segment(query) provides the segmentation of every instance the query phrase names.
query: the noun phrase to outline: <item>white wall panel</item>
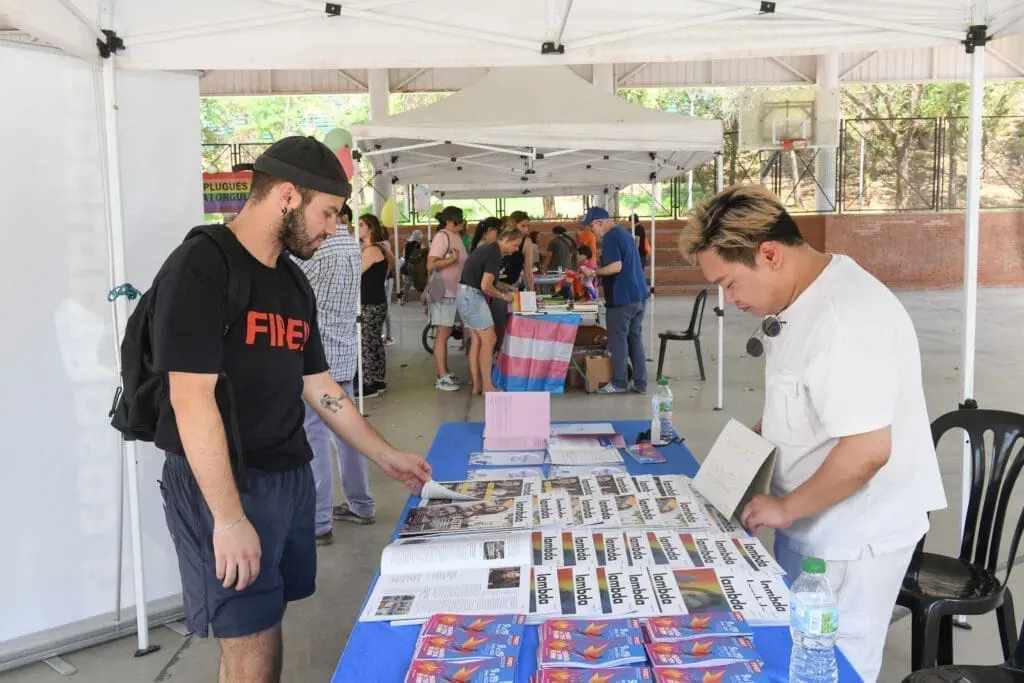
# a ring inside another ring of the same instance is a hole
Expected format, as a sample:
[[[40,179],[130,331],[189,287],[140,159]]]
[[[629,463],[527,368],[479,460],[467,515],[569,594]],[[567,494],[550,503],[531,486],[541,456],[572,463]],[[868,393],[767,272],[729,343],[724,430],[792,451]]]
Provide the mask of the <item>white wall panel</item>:
[[[196,152],[201,143],[198,80],[194,75],[144,71],[120,71],[117,78],[119,140],[123,199],[126,278],[139,290],[146,290],[166,257],[181,241],[190,228],[203,222],[201,162]],[[161,474],[164,456],[151,444],[138,443],[137,447],[139,467],[140,511],[142,521],[147,601],[181,593],[176,557],[166,527],[157,481]],[[123,584],[126,605],[135,604],[129,548],[126,540],[126,560]]]
[[[8,211],[0,227],[13,251],[0,276],[0,313],[14,331],[0,337],[0,375],[5,379],[0,401],[0,431],[5,437],[0,477],[0,536],[6,545],[0,575],[0,665],[57,642],[63,647],[95,629],[110,629],[120,588],[124,608],[134,604],[130,543],[124,542],[122,586],[116,584],[118,538],[127,536],[117,524],[118,503],[123,500],[119,469],[122,454],[119,435],[110,427],[107,415],[118,380],[115,363],[116,343],[109,301],[110,274],[99,78],[92,64],[41,50],[0,46],[0,90],[11,105],[0,107],[0,199]],[[127,278],[140,289],[147,288],[159,264],[188,228],[202,221],[197,77],[183,74],[139,72],[118,74]],[[167,534],[157,482],[163,458],[147,445],[139,449],[140,498],[148,602],[180,593],[176,560]]]
[[[0,138],[5,152],[0,158],[0,198],[7,211],[0,228],[18,256],[8,259],[0,277],[0,314],[17,332],[0,336],[0,366],[5,388],[0,394],[0,432],[5,437],[0,486],[0,536],[6,545],[0,576],[0,651],[3,641],[88,618],[112,610],[116,594],[115,575],[116,562],[119,441],[106,419],[116,381],[112,321],[107,300],[108,267],[101,143],[92,67],[78,60],[34,50],[0,46],[0,88],[6,102],[0,109]]]

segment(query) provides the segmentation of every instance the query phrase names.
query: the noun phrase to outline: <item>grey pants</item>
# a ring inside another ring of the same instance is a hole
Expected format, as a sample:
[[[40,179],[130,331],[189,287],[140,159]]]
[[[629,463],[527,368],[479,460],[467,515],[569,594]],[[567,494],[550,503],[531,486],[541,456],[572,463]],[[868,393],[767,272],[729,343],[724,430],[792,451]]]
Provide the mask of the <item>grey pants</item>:
[[[332,528],[332,513],[334,505],[334,459],[332,455],[332,444],[337,453],[337,465],[340,473],[341,485],[350,510],[357,515],[364,517],[374,517],[375,505],[370,488],[366,458],[355,449],[332,432],[313,409],[306,405],[304,428],[313,453],[312,470],[316,494],[315,525],[316,534],[322,535]],[[352,382],[345,382],[341,384],[349,398],[353,396]]]

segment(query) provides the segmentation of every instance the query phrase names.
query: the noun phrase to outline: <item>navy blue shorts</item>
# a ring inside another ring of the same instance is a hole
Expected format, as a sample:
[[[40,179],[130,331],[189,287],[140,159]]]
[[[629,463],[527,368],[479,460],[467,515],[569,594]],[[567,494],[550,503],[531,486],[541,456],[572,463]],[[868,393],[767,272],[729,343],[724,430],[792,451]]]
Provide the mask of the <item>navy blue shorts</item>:
[[[168,528],[177,553],[181,577],[185,615],[191,631],[202,637],[233,638],[259,633],[280,623],[287,602],[302,599],[314,594],[316,575],[316,552],[314,522],[315,490],[311,467],[306,466],[283,472],[247,471],[250,491],[240,494],[244,513],[260,537],[261,567],[257,580],[241,592],[223,586],[217,577],[212,541],[213,519],[185,457],[168,453],[160,483]]]

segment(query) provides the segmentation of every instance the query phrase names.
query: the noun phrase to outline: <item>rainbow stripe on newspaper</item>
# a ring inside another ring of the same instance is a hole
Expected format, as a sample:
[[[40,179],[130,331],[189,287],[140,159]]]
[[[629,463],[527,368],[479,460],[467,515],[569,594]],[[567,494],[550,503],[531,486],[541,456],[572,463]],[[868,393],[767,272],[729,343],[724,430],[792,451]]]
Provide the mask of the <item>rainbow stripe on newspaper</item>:
[[[569,313],[531,316],[515,315],[510,317],[501,352],[492,372],[492,381],[500,391],[542,391],[558,394],[564,393],[565,380],[570,364],[577,329],[582,318],[580,314]]]

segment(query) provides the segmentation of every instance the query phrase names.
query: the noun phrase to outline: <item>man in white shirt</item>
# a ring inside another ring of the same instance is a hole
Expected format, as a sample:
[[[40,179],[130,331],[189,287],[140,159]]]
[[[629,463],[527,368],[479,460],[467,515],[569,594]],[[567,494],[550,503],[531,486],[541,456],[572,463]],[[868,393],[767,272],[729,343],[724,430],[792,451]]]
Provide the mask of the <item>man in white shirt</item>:
[[[692,212],[684,248],[697,259],[707,280],[724,288],[726,300],[759,317],[776,316],[781,325],[777,336],[766,337],[765,408],[756,429],[779,450],[770,496],[756,496],[741,513],[741,521],[753,533],[763,526],[777,529],[775,555],[793,581],[805,556],[826,559],[830,580],[839,597],[839,647],[865,681],[877,680],[891,611],[916,544],[928,530],[928,513],[946,506],[923,390],[919,349],[915,330],[907,312],[891,291],[847,256],[822,254],[806,244],[793,220],[774,196],[760,185],[740,185],[725,190]]]

